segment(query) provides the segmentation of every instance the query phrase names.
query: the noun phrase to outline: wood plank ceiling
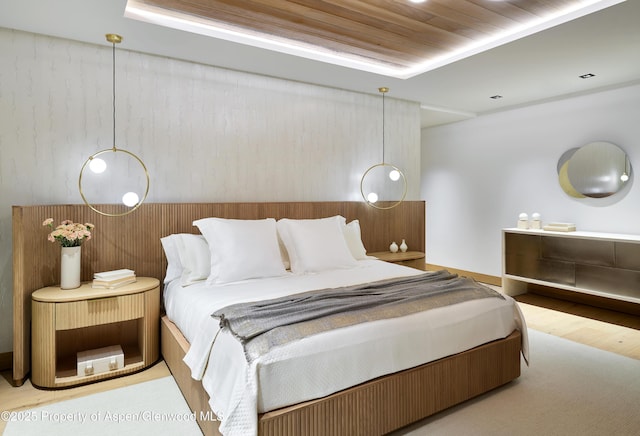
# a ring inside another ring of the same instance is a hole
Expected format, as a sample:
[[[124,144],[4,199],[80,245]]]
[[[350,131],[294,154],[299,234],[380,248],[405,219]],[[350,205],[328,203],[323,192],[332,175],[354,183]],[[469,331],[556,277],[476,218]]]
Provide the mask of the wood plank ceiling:
[[[265,35],[313,46],[343,56],[384,64],[393,68],[408,68],[482,41],[520,25],[552,15],[580,2],[580,0],[431,0],[421,3],[413,3],[408,0],[295,0],[291,1],[277,0],[129,0],[127,4],[142,8],[149,7],[162,11],[169,16],[178,15],[202,22],[255,34]]]

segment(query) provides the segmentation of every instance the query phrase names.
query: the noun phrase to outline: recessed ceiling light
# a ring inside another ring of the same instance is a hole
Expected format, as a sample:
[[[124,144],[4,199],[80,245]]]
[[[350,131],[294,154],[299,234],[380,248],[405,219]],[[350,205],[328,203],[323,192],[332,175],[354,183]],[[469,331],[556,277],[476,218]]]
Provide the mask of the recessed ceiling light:
[[[588,74],[584,74],[579,76],[579,78],[583,79],[587,79],[590,78],[595,77],[595,74],[589,73]]]
[[[496,100],[503,98],[503,96],[501,95],[494,95],[489,98]]]
[[[408,0],[412,3],[417,3],[415,4],[422,3],[423,3],[427,0]]]

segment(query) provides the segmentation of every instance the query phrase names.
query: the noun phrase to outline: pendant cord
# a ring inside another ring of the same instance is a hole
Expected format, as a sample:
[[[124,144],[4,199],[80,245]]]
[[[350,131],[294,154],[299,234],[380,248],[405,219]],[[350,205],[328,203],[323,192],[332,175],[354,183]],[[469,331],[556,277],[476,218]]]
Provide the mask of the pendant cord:
[[[382,119],[382,162],[384,165],[385,161],[385,94],[383,91],[382,96],[382,104],[383,108]]]
[[[115,80],[116,82],[115,73],[116,70],[115,65],[115,42],[113,42],[112,57],[112,78],[113,78],[112,82],[113,86],[112,91],[112,95],[113,117],[113,151],[116,151],[116,85]]]
[[[385,107],[385,95],[389,90],[389,88],[385,87],[381,87],[378,89],[381,94],[382,92],[382,164],[386,163],[385,162]]]

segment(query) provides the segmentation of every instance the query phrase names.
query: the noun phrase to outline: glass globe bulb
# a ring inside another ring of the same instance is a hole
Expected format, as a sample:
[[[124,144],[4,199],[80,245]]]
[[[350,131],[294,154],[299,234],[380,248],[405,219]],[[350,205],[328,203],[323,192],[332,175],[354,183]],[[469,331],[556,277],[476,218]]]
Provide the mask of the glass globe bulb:
[[[624,173],[620,176],[620,180],[624,182],[628,181],[629,177],[627,173],[626,172]]]
[[[126,206],[131,207],[135,206],[139,201],[139,197],[136,193],[132,192],[128,192],[123,195],[122,200],[122,201]]]
[[[400,175],[399,171],[395,170],[393,170],[389,172],[389,178],[393,181],[397,181],[400,179]]]
[[[374,192],[372,192],[367,195],[367,200],[371,203],[376,203],[378,200],[378,195]]]
[[[97,174],[103,173],[106,169],[107,165],[105,161],[103,159],[97,158],[93,158],[89,164],[89,169],[90,167],[91,171]]]

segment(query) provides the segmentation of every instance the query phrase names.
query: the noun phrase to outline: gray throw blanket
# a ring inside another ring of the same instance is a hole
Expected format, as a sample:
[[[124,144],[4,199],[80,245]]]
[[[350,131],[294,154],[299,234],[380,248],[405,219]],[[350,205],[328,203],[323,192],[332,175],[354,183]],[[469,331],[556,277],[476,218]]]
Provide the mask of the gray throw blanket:
[[[505,299],[499,293],[468,278],[460,277],[444,270],[403,278],[397,278],[345,287],[311,291],[269,300],[230,305],[213,313],[213,317],[219,319],[221,329],[228,329],[243,345],[249,363],[273,347],[325,331],[365,322],[403,316],[422,311],[470,300],[491,297]]]

